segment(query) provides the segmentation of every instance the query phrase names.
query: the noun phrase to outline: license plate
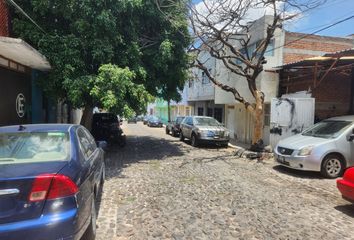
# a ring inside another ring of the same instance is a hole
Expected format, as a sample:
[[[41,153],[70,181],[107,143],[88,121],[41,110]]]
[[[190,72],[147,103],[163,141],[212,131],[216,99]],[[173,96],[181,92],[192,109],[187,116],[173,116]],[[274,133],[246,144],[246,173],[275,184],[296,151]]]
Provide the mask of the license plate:
[[[214,139],[219,139],[221,137],[217,136],[214,136]]]
[[[282,156],[278,156],[277,159],[278,162],[285,165],[290,166],[290,163],[284,159],[286,158]]]
[[[277,159],[278,162],[283,163],[285,162],[285,157],[281,156],[278,156]]]

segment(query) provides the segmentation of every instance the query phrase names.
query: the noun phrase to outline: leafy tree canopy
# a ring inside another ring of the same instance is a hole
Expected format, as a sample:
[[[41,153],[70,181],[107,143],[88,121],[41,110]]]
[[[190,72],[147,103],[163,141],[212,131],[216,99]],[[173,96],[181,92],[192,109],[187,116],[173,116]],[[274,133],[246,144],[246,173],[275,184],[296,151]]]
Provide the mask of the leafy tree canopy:
[[[178,4],[179,8],[172,6],[161,11],[154,0],[57,0],[18,0],[17,2],[45,32],[43,32],[18,12],[14,10],[13,28],[16,34],[27,41],[47,57],[53,68],[41,81],[41,85],[48,95],[57,98],[68,100],[74,107],[101,106],[120,114],[139,114],[145,112],[147,101],[151,99],[151,94],[178,100],[179,95],[177,90],[182,89],[186,76],[187,61],[185,49],[189,43],[186,15],[186,9],[183,4]],[[179,16],[176,21],[170,21],[166,14],[173,14]]]

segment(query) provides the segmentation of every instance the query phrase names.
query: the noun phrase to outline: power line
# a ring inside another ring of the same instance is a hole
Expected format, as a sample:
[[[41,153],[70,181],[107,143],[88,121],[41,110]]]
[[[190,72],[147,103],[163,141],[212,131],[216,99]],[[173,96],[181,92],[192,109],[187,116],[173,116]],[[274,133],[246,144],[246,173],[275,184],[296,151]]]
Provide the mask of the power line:
[[[308,30],[316,29],[320,27],[327,26],[329,24],[331,24],[331,22],[336,21],[342,18],[349,16],[349,15],[354,13],[354,11],[351,11],[347,13],[343,15],[342,15],[339,17],[337,17],[331,20],[331,21],[324,24],[319,25],[301,29],[295,28],[293,29],[297,29],[299,30],[295,30],[299,32],[304,32]],[[287,25],[290,26],[290,25],[291,24]],[[303,18],[306,16],[302,17]]]
[[[19,5],[14,2],[14,0],[7,0],[7,2],[17,9],[17,10],[29,20],[40,30],[44,33],[46,33],[43,28],[42,28],[27,14]]]

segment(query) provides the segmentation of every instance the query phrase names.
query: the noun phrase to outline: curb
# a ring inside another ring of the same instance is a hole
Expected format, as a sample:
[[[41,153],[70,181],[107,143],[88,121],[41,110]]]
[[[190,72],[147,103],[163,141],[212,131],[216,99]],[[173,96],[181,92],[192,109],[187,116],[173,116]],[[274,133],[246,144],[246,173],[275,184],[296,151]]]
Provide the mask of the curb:
[[[235,149],[235,155],[236,157],[245,158],[252,160],[258,159],[256,160],[260,161],[265,160],[269,160],[274,158],[274,154],[273,153],[265,152],[256,152],[250,151],[238,146],[237,146],[230,143],[227,145],[231,148]]]

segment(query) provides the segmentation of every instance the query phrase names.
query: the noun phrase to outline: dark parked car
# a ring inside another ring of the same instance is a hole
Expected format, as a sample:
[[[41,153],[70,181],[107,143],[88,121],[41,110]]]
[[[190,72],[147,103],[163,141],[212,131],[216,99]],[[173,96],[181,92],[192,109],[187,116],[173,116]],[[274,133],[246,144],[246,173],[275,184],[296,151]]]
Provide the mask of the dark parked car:
[[[163,127],[163,123],[162,122],[159,118],[155,116],[151,116],[148,120],[147,125],[150,127]]]
[[[129,118],[127,122],[130,123],[137,123],[137,118],[136,117],[132,117],[130,118]]]
[[[143,119],[143,124],[146,125],[147,124],[150,117],[153,117],[151,116],[145,116]]]
[[[181,124],[180,129],[181,129],[180,136],[180,140],[182,141],[186,138],[190,139],[192,146],[197,146],[202,143],[211,143],[222,146],[227,147],[229,140],[229,132],[223,125],[213,118],[209,117],[201,116],[189,116],[184,119]]]
[[[172,136],[178,136],[180,133],[180,125],[183,120],[186,117],[182,116],[178,116],[175,121],[173,121],[167,124],[166,129],[166,134],[170,134],[171,132]]]
[[[121,122],[115,114],[111,113],[95,113],[93,116],[92,124],[92,128],[91,130],[92,134],[96,140],[97,141],[105,141],[109,143],[116,143],[120,145],[120,146],[124,146],[126,142],[124,133],[120,126]]]
[[[83,236],[87,239],[91,240],[95,238],[96,222],[96,206],[99,190],[104,181],[105,174],[104,151],[98,147],[88,130],[79,125],[59,124],[42,124],[34,125],[0,127],[0,239],[13,240],[34,240],[79,239]]]

